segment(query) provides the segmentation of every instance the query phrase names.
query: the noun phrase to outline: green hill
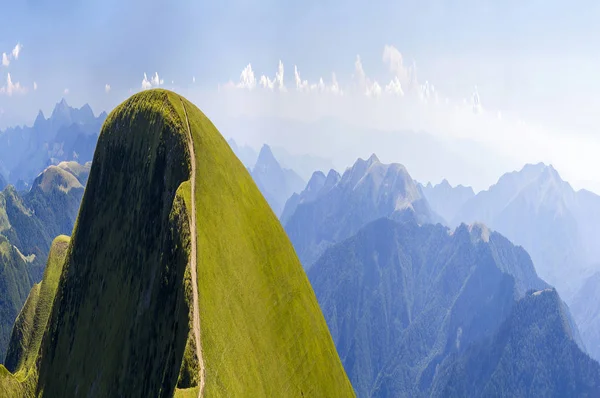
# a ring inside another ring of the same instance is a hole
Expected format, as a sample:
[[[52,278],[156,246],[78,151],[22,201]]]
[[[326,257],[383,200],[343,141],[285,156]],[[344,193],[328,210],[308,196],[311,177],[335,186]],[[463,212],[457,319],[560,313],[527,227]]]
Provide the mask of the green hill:
[[[173,93],[160,89],[136,94],[113,111],[103,127],[78,218],[64,264],[52,310],[37,361],[29,362],[23,354],[17,355],[17,378],[5,371],[0,372],[0,390],[21,388],[24,395],[35,393],[42,396],[197,396],[200,389],[207,396],[353,396],[353,391],[342,366],[314,294],[286,234],[249,175],[215,127],[193,104]],[[27,369],[28,363],[36,363],[40,373],[36,387],[31,377],[19,387],[19,369]],[[31,309],[26,308],[20,318],[31,319]]]
[[[52,241],[57,236],[63,234],[71,234],[83,194],[86,180],[90,165],[79,165],[74,162],[66,162],[55,166],[50,166],[39,175],[28,192],[19,192],[12,186],[6,187],[0,194],[0,363],[4,358],[14,321],[22,307],[33,284],[41,280]]]

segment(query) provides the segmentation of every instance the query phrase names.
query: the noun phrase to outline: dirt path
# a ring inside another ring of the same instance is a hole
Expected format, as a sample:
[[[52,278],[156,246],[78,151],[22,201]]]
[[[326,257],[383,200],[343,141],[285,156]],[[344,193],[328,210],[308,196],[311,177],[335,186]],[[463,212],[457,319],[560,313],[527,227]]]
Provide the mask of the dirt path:
[[[197,279],[197,246],[196,223],[196,204],[195,200],[196,164],[192,137],[190,125],[185,105],[180,97],[186,120],[188,132],[188,143],[191,160],[191,210],[190,225],[191,247],[190,261],[192,282],[193,302],[193,329],[196,346],[196,352],[200,368],[200,373],[199,392],[198,397],[202,397],[205,383],[205,369],[202,351],[201,340],[200,318],[199,313],[199,305]]]

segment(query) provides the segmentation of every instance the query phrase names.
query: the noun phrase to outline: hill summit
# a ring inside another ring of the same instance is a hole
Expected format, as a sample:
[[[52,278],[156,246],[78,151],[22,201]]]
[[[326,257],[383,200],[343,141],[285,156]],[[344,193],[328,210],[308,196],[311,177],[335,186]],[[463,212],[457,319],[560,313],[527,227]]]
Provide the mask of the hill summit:
[[[177,94],[163,90],[149,90],[132,96],[109,115],[101,132],[77,222],[67,250],[43,341],[32,346],[40,352],[33,353],[9,347],[9,351],[18,353],[11,363],[31,364],[31,369],[13,375],[0,367],[0,392],[56,396],[353,396],[352,389],[340,361],[315,296],[290,241],[249,174],[212,123],[198,108]],[[37,355],[37,361],[19,359]],[[30,313],[40,312],[28,307]]]

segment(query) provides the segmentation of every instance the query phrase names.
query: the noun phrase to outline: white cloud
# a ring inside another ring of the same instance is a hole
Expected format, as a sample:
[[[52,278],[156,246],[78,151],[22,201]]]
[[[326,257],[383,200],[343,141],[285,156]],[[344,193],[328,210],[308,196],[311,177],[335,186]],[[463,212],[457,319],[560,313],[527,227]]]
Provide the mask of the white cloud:
[[[146,73],[144,73],[144,77],[142,81],[142,85],[141,86],[142,90],[150,89],[152,87],[152,83],[148,80]]]
[[[11,96],[14,94],[23,94],[26,92],[25,88],[21,86],[19,82],[13,83],[10,73],[7,73],[6,85],[0,87],[0,94],[6,94],[7,96]]]
[[[192,78],[192,82],[195,83],[196,81],[196,79],[194,75]]]
[[[111,91],[111,86],[109,84],[105,84],[105,92],[108,93]]]
[[[157,72],[155,72],[155,74],[152,78],[151,82],[152,86],[156,87],[161,85],[164,84],[164,80],[160,78]]]
[[[256,85],[256,80],[251,64],[248,64],[241,73],[240,78],[240,82],[238,83],[238,87],[242,88],[246,88],[250,90],[252,90]]]
[[[401,52],[394,47],[389,45],[385,45],[382,58],[383,62],[386,63],[389,69],[394,75],[396,80],[402,85],[407,87],[411,85],[417,81],[413,81],[414,75],[414,66],[409,68],[405,67],[403,59]]]
[[[65,88],[63,92],[64,95],[68,95],[70,91],[69,88]]]
[[[404,95],[404,92],[402,88],[402,85],[398,77],[396,77],[390,81],[388,85],[386,85],[385,90],[387,93],[394,94],[402,96]]]
[[[300,76],[298,71],[297,66],[294,66],[294,70],[295,78],[296,89],[299,91],[306,91],[310,89],[309,85],[307,80],[302,80]]]
[[[22,49],[22,45],[19,43],[17,43],[17,44],[12,51],[12,55],[15,60],[18,60],[20,53]]]
[[[10,62],[10,58],[9,57],[6,53],[2,53],[2,65],[6,67],[9,66]]]
[[[37,82],[34,81],[33,84],[33,90],[36,91],[38,87]]]
[[[276,74],[274,79],[270,79],[270,78],[264,75],[260,76],[259,84],[264,88],[272,90],[278,87],[279,91],[286,92],[287,90],[284,83],[284,67],[282,61],[280,60]]]
[[[154,73],[156,74],[149,79],[148,78],[146,73],[145,73],[142,81],[141,88],[143,90],[149,89],[153,87],[159,87],[159,86],[164,84],[164,79],[160,78],[157,72]]]
[[[477,87],[476,85],[472,96],[472,108],[474,113],[479,114],[483,112],[483,108],[481,103],[480,98]]]

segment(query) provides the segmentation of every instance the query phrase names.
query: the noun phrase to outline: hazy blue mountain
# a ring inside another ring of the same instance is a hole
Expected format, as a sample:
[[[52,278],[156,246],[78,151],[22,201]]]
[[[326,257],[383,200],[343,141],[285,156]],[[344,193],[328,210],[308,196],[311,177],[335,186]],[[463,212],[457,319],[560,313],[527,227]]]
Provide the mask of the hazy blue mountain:
[[[433,210],[445,220],[450,223],[454,218],[456,214],[466,201],[470,200],[475,194],[472,188],[461,185],[454,187],[450,185],[448,181],[445,178],[442,182],[434,186],[430,182],[426,185],[420,185],[423,193]]]
[[[498,183],[481,192],[464,204],[451,224],[456,225],[461,222],[482,222],[506,236],[516,244],[522,245],[531,255],[538,273],[543,279],[556,286],[561,294],[567,298],[571,297],[581,284],[584,277],[589,274],[593,264],[600,262],[600,248],[595,231],[600,222],[600,197],[587,191],[576,191],[566,182],[562,180],[554,167],[541,164],[527,165],[520,171],[506,174],[499,179]]]
[[[474,345],[450,358],[439,370],[440,375],[432,394],[434,396],[459,396],[564,397],[600,396],[600,365],[581,351],[569,335],[569,326],[565,319],[564,307],[556,290],[548,289],[541,291],[533,292],[517,302],[508,318],[492,338]]]
[[[582,338],[590,355],[597,360],[600,359],[600,272],[596,272],[588,278],[586,280],[581,288],[568,303],[580,330]]]
[[[268,145],[263,145],[259,154],[256,164],[252,170],[251,174],[256,184],[276,215],[279,217],[283,210],[286,201],[293,193],[301,191],[305,184],[301,177],[296,174],[293,170],[282,168],[274,156]]]
[[[304,190],[300,194],[294,193],[285,204],[283,212],[280,218],[281,223],[284,225],[294,213],[300,204],[312,202],[320,196],[324,194],[338,183],[341,177],[335,170],[331,169],[327,176],[322,172],[318,171],[314,172]]]
[[[4,170],[7,180],[21,189],[30,187],[33,180],[40,172],[50,165],[55,165],[63,161],[76,161],[80,163],[91,161],[101,126],[106,117],[106,113],[102,113],[96,117],[88,104],[78,109],[70,107],[63,98],[54,108],[50,117],[46,118],[41,110],[31,127],[20,127],[10,128],[0,133],[0,156],[1,162],[0,169]]]
[[[233,139],[230,139],[227,141],[234,153],[238,158],[246,167],[251,169],[255,166],[258,156],[257,152],[250,146],[246,145],[240,147]]]
[[[381,217],[391,217],[397,219],[415,219],[420,223],[437,222],[441,220],[432,210],[416,184],[401,164],[382,164],[373,154],[368,160],[358,159],[352,167],[347,169],[341,177],[335,171],[331,171],[318,192],[313,192],[310,186],[297,198],[292,198],[286,207],[284,226],[305,268],[309,269],[326,248],[354,234],[367,223]]]
[[[471,226],[461,225],[454,232],[441,225],[419,225],[413,221],[399,222],[383,218],[370,223],[353,236],[327,250],[308,272],[312,284],[347,372],[359,396],[395,397],[400,396],[546,396],[551,389],[576,395],[585,392],[595,395],[599,388],[600,374],[598,365],[578,348],[579,336],[566,307],[551,288],[537,276],[528,254],[499,234],[479,225]]]
[[[283,147],[277,146],[271,148],[275,156],[279,161],[282,167],[291,169],[295,171],[304,179],[310,179],[313,173],[318,170],[322,171],[334,169],[335,168],[333,163],[330,159],[308,154],[292,154]]]
[[[0,357],[3,361],[14,320],[22,307],[33,284],[41,280],[52,241],[57,236],[63,234],[70,235],[76,220],[85,185],[89,176],[90,164],[80,165],[74,162],[63,162],[56,166],[50,166],[35,179],[30,190],[21,194],[10,184],[0,194]]]

